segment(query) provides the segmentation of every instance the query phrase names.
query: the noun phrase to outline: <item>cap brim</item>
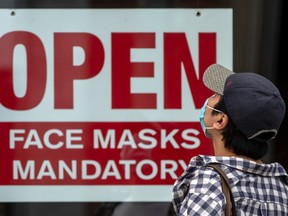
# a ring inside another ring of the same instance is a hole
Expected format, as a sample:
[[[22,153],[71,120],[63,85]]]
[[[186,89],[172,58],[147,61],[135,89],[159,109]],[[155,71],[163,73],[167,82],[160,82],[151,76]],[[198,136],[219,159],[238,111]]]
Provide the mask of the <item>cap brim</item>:
[[[209,66],[204,73],[203,77],[203,81],[206,87],[213,91],[213,92],[223,95],[225,83],[227,78],[231,75],[235,73],[228,69],[218,64],[213,64]]]

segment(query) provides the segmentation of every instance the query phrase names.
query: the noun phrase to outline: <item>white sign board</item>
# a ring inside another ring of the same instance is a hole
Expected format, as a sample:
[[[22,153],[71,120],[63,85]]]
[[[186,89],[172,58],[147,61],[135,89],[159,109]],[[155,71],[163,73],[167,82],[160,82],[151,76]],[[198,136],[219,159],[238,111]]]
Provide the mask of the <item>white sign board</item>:
[[[212,146],[202,133],[199,121],[200,108],[210,93],[202,83],[203,72],[211,64],[216,62],[232,69],[232,9],[200,9],[201,15],[197,17],[195,9],[16,9],[14,16],[9,9],[0,9],[0,195],[0,202],[15,202],[124,201],[170,201],[172,186],[175,180],[185,169],[190,158],[197,154],[213,154]]]

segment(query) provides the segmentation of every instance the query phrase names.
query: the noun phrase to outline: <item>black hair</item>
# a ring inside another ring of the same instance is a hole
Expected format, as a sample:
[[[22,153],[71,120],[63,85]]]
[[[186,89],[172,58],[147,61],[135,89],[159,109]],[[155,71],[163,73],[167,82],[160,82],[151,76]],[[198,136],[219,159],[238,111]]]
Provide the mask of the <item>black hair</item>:
[[[238,130],[236,125],[233,122],[227,110],[223,97],[221,97],[219,101],[215,106],[214,108],[219,110],[226,114],[227,115],[229,120],[228,121],[227,127],[223,130],[222,134],[225,147],[226,148],[238,155],[244,156],[257,160],[261,158],[267,154],[268,150],[268,142],[257,141],[249,139],[247,139],[245,135],[240,131]],[[215,115],[220,113],[212,110],[212,115]]]

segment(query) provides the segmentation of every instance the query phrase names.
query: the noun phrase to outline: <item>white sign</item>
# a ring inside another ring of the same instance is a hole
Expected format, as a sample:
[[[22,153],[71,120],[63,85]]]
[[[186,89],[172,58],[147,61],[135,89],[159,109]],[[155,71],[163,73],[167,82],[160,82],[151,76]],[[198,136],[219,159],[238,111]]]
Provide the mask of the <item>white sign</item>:
[[[232,69],[232,9],[200,9],[201,15],[197,17],[195,9],[17,9],[14,16],[9,9],[0,9],[0,137],[1,141],[0,150],[0,202],[16,202],[107,201],[170,201],[172,186],[175,180],[185,169],[190,158],[197,154],[212,154],[212,146],[207,143],[199,124],[200,109],[210,92],[202,84],[202,75],[208,66],[216,62]]]

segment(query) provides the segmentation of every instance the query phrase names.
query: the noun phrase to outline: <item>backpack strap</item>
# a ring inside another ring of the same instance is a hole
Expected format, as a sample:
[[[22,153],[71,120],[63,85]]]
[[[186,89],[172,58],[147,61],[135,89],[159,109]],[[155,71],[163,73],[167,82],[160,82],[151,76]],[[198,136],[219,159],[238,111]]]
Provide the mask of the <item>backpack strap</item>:
[[[220,175],[222,182],[221,180],[222,185],[222,189],[224,194],[226,198],[226,205],[225,214],[226,216],[230,216],[231,208],[231,204],[232,206],[232,216],[236,216],[236,209],[233,195],[230,187],[228,178],[224,171],[223,171],[219,165],[220,164],[215,163],[211,163],[206,165],[209,167],[211,167]]]

